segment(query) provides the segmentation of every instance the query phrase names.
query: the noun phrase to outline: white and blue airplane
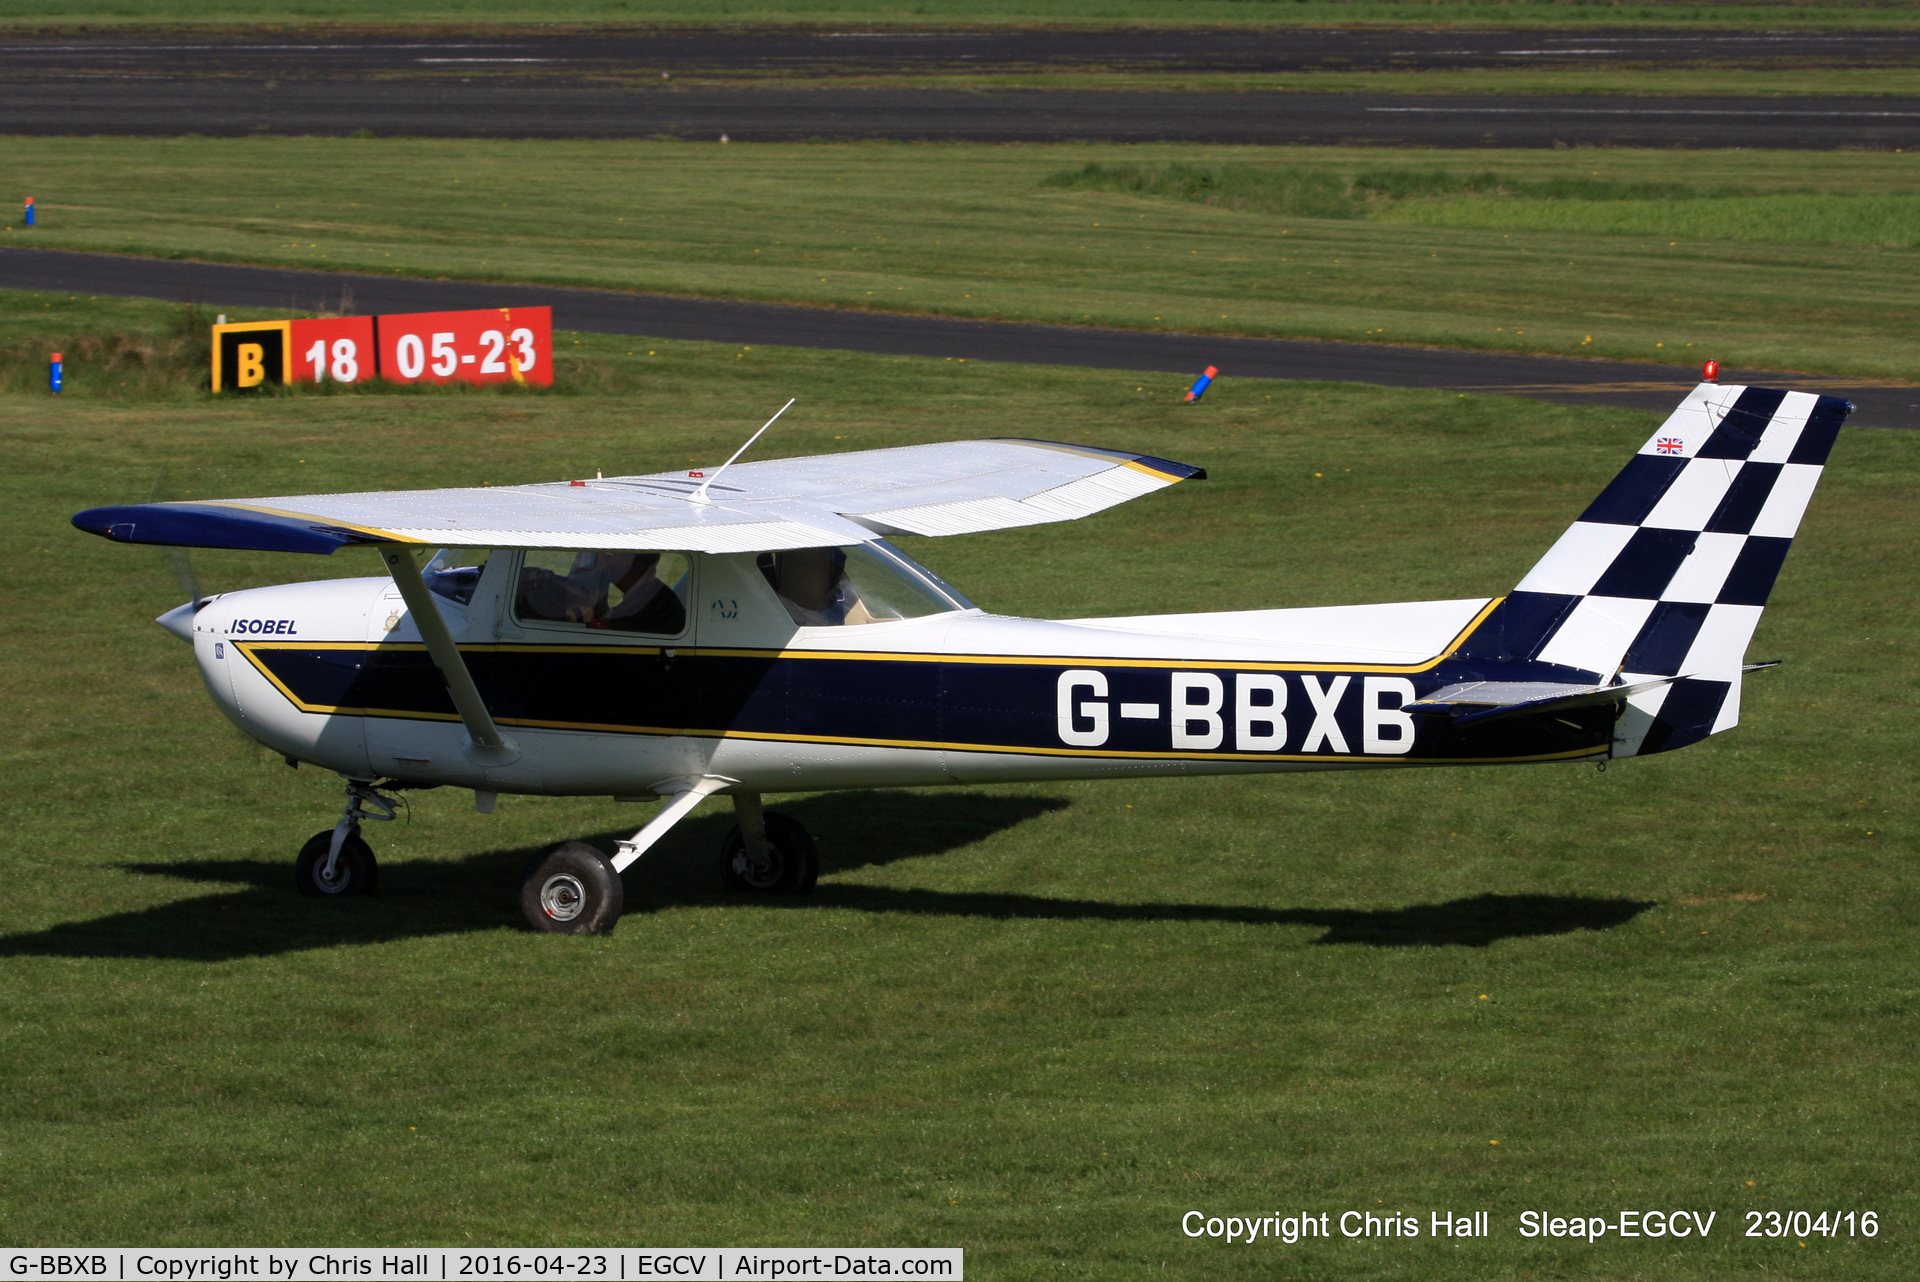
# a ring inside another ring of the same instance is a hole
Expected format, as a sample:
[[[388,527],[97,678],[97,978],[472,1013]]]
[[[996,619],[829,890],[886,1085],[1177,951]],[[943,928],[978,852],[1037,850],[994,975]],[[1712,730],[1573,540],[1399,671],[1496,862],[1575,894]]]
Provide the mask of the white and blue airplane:
[[[582,841],[561,843],[533,861],[521,885],[521,908],[535,930],[608,932],[622,911],[621,873],[707,795],[731,795],[738,821],[721,849],[721,876],[734,890],[793,895],[812,889],[819,859],[804,826],[761,805],[765,793],[1075,778],[1611,760],[1677,750],[1737,723],[1746,648],[1850,403],[1809,393],[1701,383],[1510,594],[1497,598],[1052,621],[990,615],[886,541],[894,533],[946,536],[1079,518],[1205,472],[1152,456],[1017,438],[954,442],[635,476],[492,488],[333,494],[93,508],[72,518],[79,529],[125,543],[317,553],[370,544],[387,575],[281,585],[193,599],[157,621],[191,646],[210,695],[228,719],[273,751],[345,777],[346,811],[300,851],[296,884],[313,897],[372,893],[378,869],[361,821],[392,817],[398,788],[470,788],[484,813],[500,792],[664,800],[662,809],[609,857]]]

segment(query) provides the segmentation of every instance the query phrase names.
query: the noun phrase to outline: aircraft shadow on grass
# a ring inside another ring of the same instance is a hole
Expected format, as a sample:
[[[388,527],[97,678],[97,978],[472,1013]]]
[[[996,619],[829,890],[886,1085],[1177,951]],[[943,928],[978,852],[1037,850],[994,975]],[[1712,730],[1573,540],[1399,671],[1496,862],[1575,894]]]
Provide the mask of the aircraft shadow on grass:
[[[482,852],[457,861],[412,861],[382,866],[377,896],[328,903],[295,894],[290,859],[126,864],[134,872],[241,888],[0,938],[0,956],[138,957],[213,962],[331,947],[498,929],[524,929],[514,897],[523,867],[545,846]],[[1323,909],[1061,899],[1015,893],[959,892],[822,882],[810,897],[744,899],[720,888],[716,855],[732,816],[719,813],[683,823],[629,872],[627,916],[693,905],[748,905],[799,911],[838,908],[867,912],[1002,919],[1211,922],[1323,928],[1318,944],[1360,944],[1384,947],[1487,946],[1501,939],[1613,929],[1655,905],[1650,902],[1570,896],[1496,894],[1383,910]],[[778,807],[805,823],[820,839],[823,875],[951,852],[1069,804],[1064,798],[867,792],[813,798]],[[624,828],[585,838],[605,851],[632,830]]]
[[[1416,904],[1393,909],[1319,909],[1070,900],[988,892],[970,893],[822,884],[808,905],[783,900],[780,907],[838,907],[877,912],[1066,920],[1219,922],[1267,926],[1306,926],[1325,929],[1315,944],[1356,944],[1380,947],[1487,946],[1502,939],[1567,934],[1578,930],[1607,931],[1656,906],[1655,902],[1571,896],[1485,894],[1433,904]]]

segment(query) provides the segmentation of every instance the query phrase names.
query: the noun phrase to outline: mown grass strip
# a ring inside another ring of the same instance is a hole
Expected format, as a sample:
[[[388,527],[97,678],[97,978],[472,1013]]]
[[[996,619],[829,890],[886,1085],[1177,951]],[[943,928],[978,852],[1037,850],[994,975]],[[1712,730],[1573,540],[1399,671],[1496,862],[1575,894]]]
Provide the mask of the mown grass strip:
[[[1855,245],[1910,249],[1920,244],[1920,196],[1880,193],[1869,195],[1811,191],[1760,192],[1744,186],[1703,187],[1692,183],[1568,175],[1529,179],[1495,171],[1375,165],[1344,173],[1327,168],[1275,165],[1107,164],[1097,161],[1046,176],[1042,187],[1165,197],[1269,215],[1337,220],[1366,218],[1435,227],[1470,227],[1490,230]]]
[[[1430,201],[1466,196],[1493,198],[1591,202],[1698,200],[1751,194],[1742,188],[1705,192],[1690,184],[1671,182],[1628,182],[1609,178],[1566,176],[1532,179],[1504,176],[1494,171],[1376,165],[1345,173],[1323,167],[1239,165],[1205,166],[1176,163],[1153,166],[1093,162],[1043,178],[1042,187],[1165,196],[1229,208],[1326,218],[1357,218],[1410,199]]]

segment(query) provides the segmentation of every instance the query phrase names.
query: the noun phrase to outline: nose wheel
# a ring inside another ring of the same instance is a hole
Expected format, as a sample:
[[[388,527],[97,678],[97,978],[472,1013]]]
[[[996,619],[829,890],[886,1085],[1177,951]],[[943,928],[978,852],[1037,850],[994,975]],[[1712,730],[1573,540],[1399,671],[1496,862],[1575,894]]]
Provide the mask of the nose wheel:
[[[303,846],[295,863],[296,888],[303,897],[330,898],[374,894],[379,867],[371,849],[360,834],[362,820],[393,820],[399,803],[375,790],[371,783],[352,781],[348,783],[346,808],[335,828],[314,834]]]
[[[329,859],[335,831],[329,829],[316,833],[302,847],[295,865],[296,886],[302,896],[318,898],[374,894],[379,866],[371,849],[357,833],[345,837],[336,858]]]

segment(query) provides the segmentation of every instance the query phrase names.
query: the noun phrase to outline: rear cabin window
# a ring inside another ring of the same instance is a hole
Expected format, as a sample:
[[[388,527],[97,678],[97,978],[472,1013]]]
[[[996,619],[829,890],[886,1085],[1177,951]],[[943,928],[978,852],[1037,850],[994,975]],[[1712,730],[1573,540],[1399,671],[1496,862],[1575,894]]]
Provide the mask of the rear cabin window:
[[[685,554],[617,551],[528,551],[523,557],[515,598],[515,616],[521,621],[662,636],[677,635],[684,631],[690,562]]]
[[[856,625],[920,617],[968,608],[968,603],[899,551],[881,541],[874,544],[801,549],[761,554],[756,562],[795,623],[802,626]]]

